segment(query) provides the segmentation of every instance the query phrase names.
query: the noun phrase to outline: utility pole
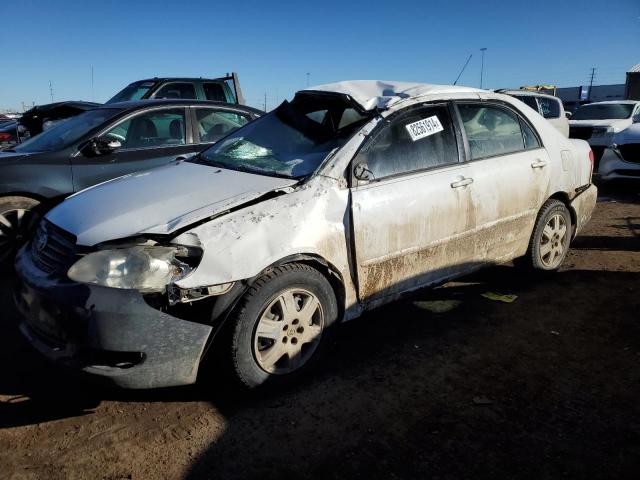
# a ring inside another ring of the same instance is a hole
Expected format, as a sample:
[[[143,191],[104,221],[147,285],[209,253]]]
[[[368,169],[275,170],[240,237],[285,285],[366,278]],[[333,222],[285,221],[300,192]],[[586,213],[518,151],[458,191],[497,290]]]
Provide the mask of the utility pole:
[[[264,97],[264,103],[263,107],[264,107],[263,109],[266,113],[267,109],[267,94],[265,90]]]
[[[92,101],[95,101],[94,92],[94,68],[92,64],[91,69],[91,97]]]
[[[588,96],[588,100],[590,103],[591,99],[591,95],[593,83],[595,76],[596,68],[594,67],[592,67],[590,76],[590,80]]]
[[[50,93],[51,103],[53,103],[53,92],[52,83],[49,79],[49,85]]]
[[[308,71],[306,74],[306,87],[308,88],[310,84],[310,74]]]
[[[484,88],[483,87],[483,78],[484,62],[485,52],[487,49],[488,48],[484,47],[480,49],[482,53],[481,64],[480,86],[480,89]]]

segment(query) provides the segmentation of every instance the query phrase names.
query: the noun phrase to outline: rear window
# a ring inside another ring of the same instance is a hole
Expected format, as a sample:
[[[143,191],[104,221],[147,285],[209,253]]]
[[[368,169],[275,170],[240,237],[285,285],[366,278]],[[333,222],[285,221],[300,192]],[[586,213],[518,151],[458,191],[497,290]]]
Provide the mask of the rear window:
[[[543,117],[548,119],[557,118],[561,117],[560,109],[560,105],[559,101],[553,98],[543,97],[538,97],[538,102],[540,106],[541,113]]]
[[[159,99],[195,99],[197,98],[194,85],[192,83],[182,82],[172,82],[163,86],[155,93],[154,98]]]
[[[203,83],[203,87],[205,94],[207,100],[223,102],[227,101],[225,94],[223,85],[218,83],[208,82]]]

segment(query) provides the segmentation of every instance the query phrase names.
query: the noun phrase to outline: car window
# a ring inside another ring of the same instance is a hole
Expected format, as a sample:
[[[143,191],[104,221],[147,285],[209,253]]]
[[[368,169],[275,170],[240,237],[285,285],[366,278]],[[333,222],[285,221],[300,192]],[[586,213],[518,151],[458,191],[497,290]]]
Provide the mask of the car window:
[[[519,151],[525,148],[520,122],[516,114],[506,109],[495,106],[472,104],[460,104],[459,109],[467,136],[472,160]]]
[[[196,108],[196,121],[200,142],[204,143],[215,142],[244,125],[251,121],[249,115],[226,111],[204,108]]]
[[[603,103],[601,104],[596,103],[580,106],[575,112],[572,117],[572,120],[596,120],[619,119],[626,119],[631,117],[634,105],[627,103]]]
[[[539,109],[535,96],[531,95],[515,95],[514,97],[526,104],[533,109],[539,113]]]
[[[548,119],[559,118],[560,116],[560,105],[558,100],[552,98],[544,97],[538,97],[538,100],[543,117]]]
[[[127,101],[132,100],[137,100],[142,99],[147,92],[155,85],[156,81],[144,81],[140,82],[135,82],[129,85],[119,92],[116,95],[106,102],[107,104]]]
[[[109,130],[105,135],[120,141],[123,148],[143,148],[178,145],[186,144],[185,123],[185,110],[181,108],[172,109],[155,110],[142,113],[128,119]]]
[[[163,86],[154,94],[154,98],[159,99],[195,99],[197,98],[194,85],[192,83],[182,82],[172,82]]]
[[[203,83],[203,87],[205,94],[206,100],[225,102],[227,101],[224,90],[223,85],[218,83],[208,82]]]
[[[438,106],[415,109],[402,115],[383,128],[360,153],[354,164],[365,163],[376,180],[393,175],[417,171],[458,162],[458,153],[455,136],[450,116],[447,107]]]

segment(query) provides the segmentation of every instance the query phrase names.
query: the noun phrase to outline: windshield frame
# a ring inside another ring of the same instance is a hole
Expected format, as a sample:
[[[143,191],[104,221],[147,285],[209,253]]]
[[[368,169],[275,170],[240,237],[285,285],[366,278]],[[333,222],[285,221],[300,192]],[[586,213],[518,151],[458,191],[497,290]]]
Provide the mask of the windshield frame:
[[[12,151],[19,153],[28,153],[32,154],[39,153],[49,153],[64,150],[78,144],[82,144],[86,139],[94,136],[96,132],[104,128],[105,125],[109,125],[123,113],[126,109],[114,107],[107,107],[88,110],[69,118],[59,124],[12,147]],[[43,139],[47,136],[51,136],[69,127],[68,122],[80,119],[81,116],[93,115],[99,112],[105,111],[110,111],[114,113],[107,117],[101,122],[84,131],[73,139],[53,148],[46,149],[24,149],[25,145],[28,148],[31,144]]]
[[[631,118],[635,109],[636,105],[632,103],[619,102],[621,103],[613,102],[615,103],[594,103],[583,105],[576,109],[572,115],[572,120],[581,121],[591,121],[614,120],[626,120]],[[629,114],[623,118],[617,117],[595,118],[575,118],[577,113],[578,115],[581,110],[585,111],[588,110],[595,110],[599,108],[602,109],[602,107],[610,107],[608,106],[614,107],[616,106],[629,107]]]

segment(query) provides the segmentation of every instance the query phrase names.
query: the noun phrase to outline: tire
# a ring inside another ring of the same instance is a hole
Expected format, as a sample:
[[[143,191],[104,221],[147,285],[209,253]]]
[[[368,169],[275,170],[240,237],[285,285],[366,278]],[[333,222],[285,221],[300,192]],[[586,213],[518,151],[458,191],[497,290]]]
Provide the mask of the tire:
[[[538,215],[526,255],[523,259],[526,266],[534,271],[545,272],[557,271],[562,264],[568,252],[572,234],[572,226],[570,213],[564,203],[558,200],[549,199],[542,207]]]
[[[282,387],[293,382],[307,373],[317,365],[327,349],[338,312],[336,297],[329,282],[320,272],[305,264],[287,264],[273,269],[255,281],[241,300],[232,319],[229,354],[232,376],[244,387],[249,389]]]
[[[32,236],[38,223],[42,216],[41,205],[39,201],[28,197],[12,196],[0,198],[0,270],[6,270],[12,268],[17,252]]]

